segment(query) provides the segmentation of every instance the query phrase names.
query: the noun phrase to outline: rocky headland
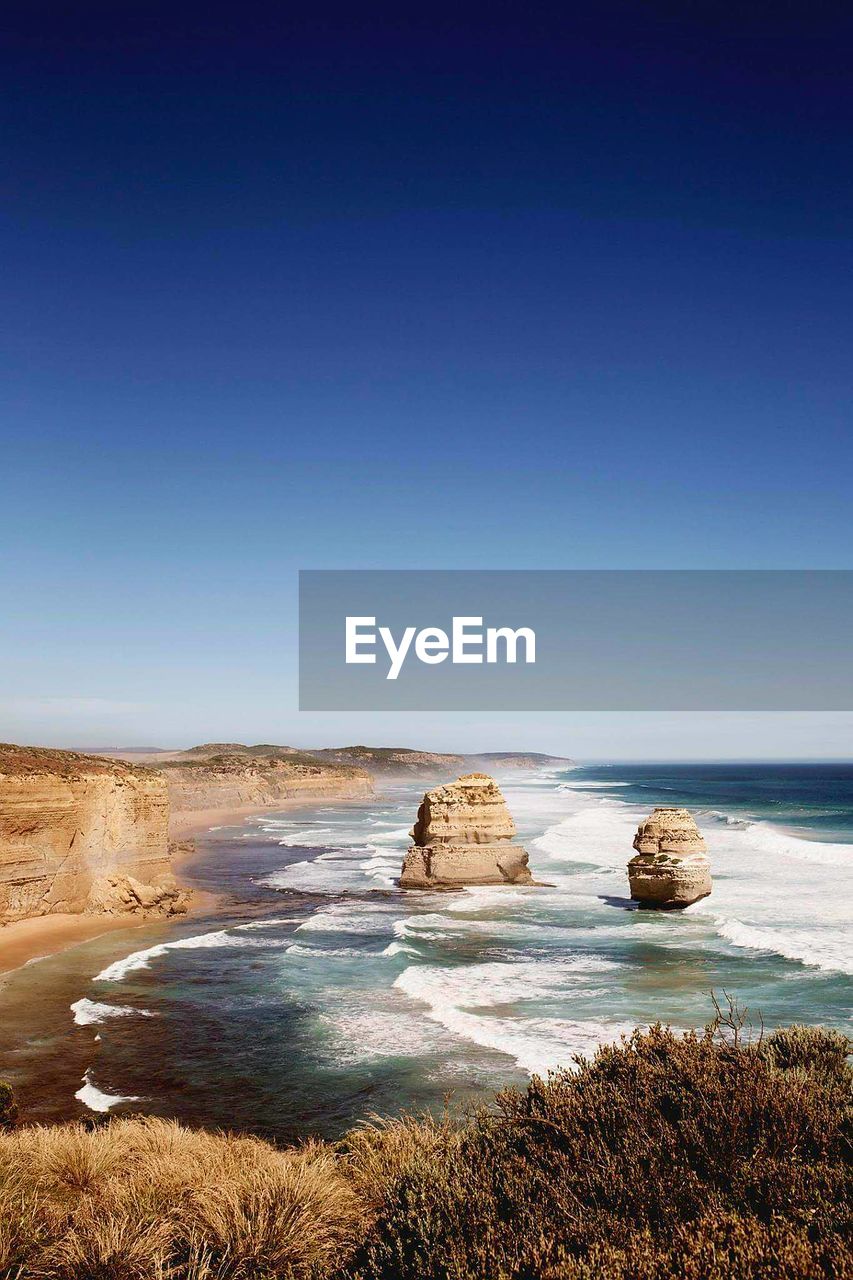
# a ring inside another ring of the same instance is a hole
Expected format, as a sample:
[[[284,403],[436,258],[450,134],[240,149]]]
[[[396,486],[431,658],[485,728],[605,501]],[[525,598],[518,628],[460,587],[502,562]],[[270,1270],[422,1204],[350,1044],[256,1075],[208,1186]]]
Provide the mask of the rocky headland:
[[[172,812],[177,815],[190,811],[228,810],[233,811],[269,807],[294,800],[335,799],[356,799],[373,794],[373,782],[369,773],[357,766],[322,760],[291,748],[262,744],[254,746],[212,743],[156,759],[156,767],[166,784]]]
[[[569,767],[573,762],[568,759],[539,753],[505,752],[474,754],[463,754],[432,752],[406,748],[371,747],[364,745],[313,750],[309,754],[317,759],[361,768],[378,778],[411,777],[420,778],[451,779],[463,773],[489,769],[512,771],[551,767]]]
[[[684,808],[658,807],[639,826],[633,842],[636,853],[627,866],[631,896],[644,905],[671,909],[685,907],[711,893],[710,862],[706,853],[706,845],[691,814]]]
[[[176,914],[186,910],[188,896],[177,884],[173,876],[168,831],[169,803],[165,779],[153,770],[85,754],[0,744],[0,923],[53,914],[135,914],[142,917]]]
[[[405,857],[400,879],[401,888],[450,888],[468,885],[501,884],[526,884],[532,881],[526,850],[513,843],[516,828],[501,791],[494,779],[482,772],[461,776],[456,782],[431,789],[423,797],[411,835],[413,842]]]

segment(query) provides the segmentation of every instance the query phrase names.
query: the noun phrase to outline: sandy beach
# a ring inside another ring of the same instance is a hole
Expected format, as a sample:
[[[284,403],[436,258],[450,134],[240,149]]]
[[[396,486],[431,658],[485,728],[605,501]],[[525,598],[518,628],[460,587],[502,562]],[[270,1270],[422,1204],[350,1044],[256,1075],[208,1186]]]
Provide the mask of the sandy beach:
[[[136,923],[141,928],[151,921],[135,921],[133,916],[89,915],[57,913],[26,919],[0,927],[0,974],[12,971],[32,960],[45,957],[114,930],[133,928]]]
[[[0,975],[6,974],[34,960],[49,956],[112,931],[164,923],[163,916],[140,920],[130,914],[120,916],[56,913],[30,918],[0,926]],[[170,838],[176,841],[186,841],[212,827],[236,824],[257,813],[295,810],[316,804],[315,796],[278,801],[267,806],[251,805],[221,809],[190,810],[170,815]],[[217,903],[217,896],[195,888],[189,916],[210,911]],[[180,879],[180,865],[195,854],[191,845],[174,851],[172,861],[176,873]],[[345,799],[332,798],[329,803],[344,805],[350,802]],[[174,916],[176,922],[187,916]]]

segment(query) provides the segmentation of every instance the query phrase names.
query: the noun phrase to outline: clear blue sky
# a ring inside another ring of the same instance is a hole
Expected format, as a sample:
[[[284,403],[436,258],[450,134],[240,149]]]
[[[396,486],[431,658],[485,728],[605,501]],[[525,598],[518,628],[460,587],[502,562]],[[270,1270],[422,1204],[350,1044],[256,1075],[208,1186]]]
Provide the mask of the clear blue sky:
[[[2,44],[2,462],[0,466],[0,737],[56,743],[176,743],[218,737],[302,742],[369,740],[440,746],[529,746],[593,755],[723,754],[732,728],[576,719],[299,717],[295,708],[295,576],[299,567],[843,567],[851,566],[853,185],[850,180],[852,18],[811,6],[634,5],[326,6],[38,2],[4,5]],[[734,754],[851,754],[851,719],[741,725]]]

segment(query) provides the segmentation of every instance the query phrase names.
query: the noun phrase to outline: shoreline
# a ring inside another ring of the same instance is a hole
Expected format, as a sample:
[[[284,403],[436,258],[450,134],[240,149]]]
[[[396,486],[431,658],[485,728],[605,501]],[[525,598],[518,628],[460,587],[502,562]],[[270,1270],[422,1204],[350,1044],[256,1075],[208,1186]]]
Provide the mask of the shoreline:
[[[192,900],[186,913],[173,916],[154,916],[141,919],[130,913],[122,916],[75,913],[49,913],[0,925],[0,982],[25,965],[55,955],[110,932],[178,922],[216,909],[220,900],[217,895],[200,889],[192,889]],[[363,797],[306,796],[281,800],[265,805],[253,804],[216,809],[187,810],[170,815],[169,829],[170,841],[188,841],[215,826],[234,825],[256,814],[292,810],[322,804],[344,805],[354,803]],[[173,852],[172,865],[175,871],[198,853],[193,845]]]
[[[367,796],[306,795],[277,800],[263,804],[256,803],[222,808],[209,808],[174,812],[170,815],[169,826],[170,839],[180,841],[202,833],[214,826],[238,825],[241,821],[256,815],[279,812],[289,812],[297,809],[328,804],[342,807],[375,797]],[[176,866],[186,855],[181,853],[175,860]]]
[[[122,929],[142,928],[157,921],[150,919],[140,920],[129,913],[125,916],[54,913],[15,921],[0,927],[0,980],[29,963],[43,959],[110,932]]]

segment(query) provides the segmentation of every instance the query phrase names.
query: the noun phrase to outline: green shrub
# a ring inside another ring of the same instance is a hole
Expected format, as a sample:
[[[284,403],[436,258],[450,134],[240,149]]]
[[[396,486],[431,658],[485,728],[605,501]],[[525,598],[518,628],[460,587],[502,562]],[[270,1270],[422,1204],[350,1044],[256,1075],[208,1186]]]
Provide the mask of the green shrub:
[[[12,1088],[6,1082],[0,1081],[0,1130],[12,1128],[17,1123],[18,1111]]]
[[[848,1060],[851,1047],[847,1037],[838,1032],[796,1024],[789,1027],[777,1029],[758,1047],[765,1060],[778,1069],[785,1072],[804,1071],[841,1099],[850,1092],[851,1070]]]
[[[679,1036],[659,1026],[603,1050],[580,1067],[505,1093],[465,1122],[452,1116],[405,1117],[359,1126],[335,1147],[318,1141],[282,1151],[256,1138],[207,1133],[157,1118],[117,1118],[100,1125],[24,1126],[0,1132],[0,1280],[377,1280],[842,1280],[853,1273],[849,1240],[850,1094],[847,1042],[835,1033],[794,1026],[749,1045],[743,1041],[741,1020],[721,1015],[704,1035]]]
[[[365,1280],[523,1280],[596,1280],[675,1276],[773,1277],[842,1276],[850,1259],[841,1242],[849,1203],[850,1080],[844,1039],[830,1033],[791,1028],[753,1046],[719,1039],[715,1026],[702,1036],[679,1036],[659,1025],[599,1052],[576,1073],[559,1072],[521,1092],[511,1089],[498,1096],[496,1110],[480,1112],[456,1145],[431,1162],[420,1158],[389,1181],[386,1198],[347,1275]]]

